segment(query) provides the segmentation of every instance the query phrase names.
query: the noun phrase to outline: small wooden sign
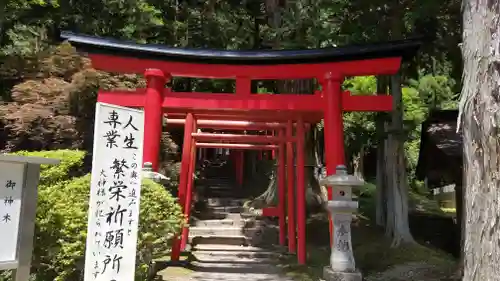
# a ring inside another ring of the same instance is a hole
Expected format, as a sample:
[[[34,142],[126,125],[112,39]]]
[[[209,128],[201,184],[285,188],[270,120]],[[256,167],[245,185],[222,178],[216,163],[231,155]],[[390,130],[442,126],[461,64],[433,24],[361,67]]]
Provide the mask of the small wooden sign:
[[[0,266],[0,270],[6,270],[10,269],[15,270],[15,281],[28,281],[30,276],[30,272],[32,256],[35,224],[38,188],[40,169],[40,165],[54,165],[59,163],[60,161],[56,159],[0,154]]]

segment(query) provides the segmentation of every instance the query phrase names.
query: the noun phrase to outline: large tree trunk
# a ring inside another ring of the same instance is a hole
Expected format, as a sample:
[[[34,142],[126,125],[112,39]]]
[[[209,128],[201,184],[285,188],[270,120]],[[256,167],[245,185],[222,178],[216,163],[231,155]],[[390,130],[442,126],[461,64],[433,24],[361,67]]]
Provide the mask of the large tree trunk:
[[[391,92],[393,96],[394,109],[392,113],[392,119],[390,133],[386,142],[387,187],[386,192],[386,200],[387,206],[386,215],[386,235],[392,238],[392,247],[398,246],[402,243],[413,243],[414,241],[409,228],[408,215],[408,186],[405,157],[404,145],[403,122],[403,109],[402,102],[401,79],[400,75],[396,74],[391,77]]]
[[[305,140],[305,147],[300,149],[305,149],[305,173],[306,197],[308,210],[313,210],[323,206],[326,200],[314,172],[315,163],[322,161],[317,159],[316,146],[317,142],[316,136],[320,134],[315,133],[316,128],[313,125],[310,130],[306,133]],[[277,168],[275,165],[270,173],[270,179],[268,187],[264,193],[255,199],[251,204],[254,208],[259,208],[276,205],[277,201]],[[268,15],[268,25],[277,32],[272,45],[273,49],[280,49],[280,33],[278,32],[281,25],[281,12],[280,1],[276,0],[266,0],[266,8]],[[298,80],[278,81],[277,86],[279,94],[283,93],[304,94],[312,94],[314,90],[313,82],[310,78],[305,80]],[[295,164],[295,155],[293,162]]]
[[[463,86],[460,107],[459,123],[463,119],[463,134],[465,178],[464,191],[465,222],[464,261],[464,281],[481,281],[500,280],[500,245],[499,241],[500,227],[500,158],[499,126],[500,121],[500,0],[485,1],[473,0],[464,0],[463,11],[463,43],[462,50],[464,62]]]
[[[415,243],[409,228],[408,215],[408,182],[407,177],[404,144],[405,139],[403,128],[403,111],[401,81],[401,74],[398,73],[390,77],[390,88],[393,99],[393,107],[392,116],[389,130],[389,134],[386,140],[385,152],[386,158],[386,176],[385,174],[386,185],[383,190],[385,194],[386,209],[385,212],[386,216],[385,225],[386,235],[392,238],[392,246],[396,247],[403,243]],[[400,0],[393,0],[391,4],[390,20],[391,30],[390,35],[391,39],[401,39],[403,34],[404,18],[404,10]]]
[[[315,211],[313,210],[323,209],[326,202],[326,191],[319,186],[318,180],[314,172],[315,163],[319,160],[316,159],[315,147],[317,143],[315,136],[319,135],[314,133],[314,129],[312,128],[307,133],[305,137],[305,147],[303,148],[305,152],[305,173],[306,197],[307,207],[309,211]],[[258,209],[270,206],[276,206],[278,200],[277,195],[277,167],[274,166],[271,173],[267,189],[259,196],[251,202],[251,206]],[[296,188],[296,179],[294,174],[294,178],[295,186]]]
[[[365,145],[361,145],[361,147],[358,153],[356,153],[353,157],[352,163],[354,176],[358,177],[359,179],[364,180],[364,168],[363,170],[364,163],[365,149]]]
[[[457,174],[453,177],[456,179],[455,184],[455,192],[456,214],[456,230],[457,228],[460,244],[460,249],[459,258],[455,272],[453,276],[453,280],[461,280],[463,276],[464,243],[464,232],[465,220],[464,216],[463,183],[463,169],[461,164],[459,171],[456,171]]]

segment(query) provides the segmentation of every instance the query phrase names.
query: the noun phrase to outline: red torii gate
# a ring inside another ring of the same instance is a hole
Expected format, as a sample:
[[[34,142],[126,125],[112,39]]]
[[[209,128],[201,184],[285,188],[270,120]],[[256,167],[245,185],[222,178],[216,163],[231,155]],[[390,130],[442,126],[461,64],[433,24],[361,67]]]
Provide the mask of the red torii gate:
[[[351,95],[348,91],[342,92],[341,85],[346,76],[391,75],[398,71],[403,59],[412,57],[420,45],[418,40],[403,40],[371,45],[291,51],[231,51],[169,48],[157,45],[147,45],[64,32],[60,38],[68,41],[78,49],[88,53],[94,68],[111,72],[144,74],[147,82],[146,88],[133,91],[99,91],[98,101],[123,106],[143,108],[145,113],[144,144],[144,162],[151,162],[155,171],[158,165],[163,115],[167,113],[170,119],[167,124],[185,124],[185,129],[179,192],[179,199],[189,217],[193,173],[196,147],[223,147],[237,149],[279,150],[279,174],[285,174],[284,158],[286,149],[287,174],[293,174],[293,142],[301,149],[297,149],[297,252],[299,263],[304,264],[306,260],[305,237],[305,199],[303,137],[305,124],[314,124],[324,119],[326,161],[327,174],[333,174],[337,165],[344,164],[344,144],[342,111],[390,111],[392,107],[392,97],[385,95]],[[306,79],[317,78],[323,89],[311,95],[274,94],[251,94],[251,79]],[[236,92],[231,94],[212,93],[176,92],[165,86],[172,76],[204,78],[236,79]],[[264,139],[270,136],[252,137],[233,136],[223,137],[227,141],[239,141],[245,142],[228,144],[204,142],[199,144],[196,139],[220,139],[221,137],[195,133],[197,128],[203,127],[226,129],[255,129],[276,130],[281,134],[269,144]],[[294,192],[288,192],[288,213],[289,251],[295,252]],[[280,243],[285,243],[284,232],[285,219],[284,202],[280,202],[278,209],[280,220]],[[173,260],[178,259],[179,252],[187,238],[187,229],[183,229],[182,242],[175,243],[172,250]],[[280,199],[284,199],[284,176],[279,181]],[[329,199],[343,196],[329,189],[328,194]],[[288,178],[288,191],[293,190],[293,180]],[[291,136],[294,123],[296,127],[296,137]]]

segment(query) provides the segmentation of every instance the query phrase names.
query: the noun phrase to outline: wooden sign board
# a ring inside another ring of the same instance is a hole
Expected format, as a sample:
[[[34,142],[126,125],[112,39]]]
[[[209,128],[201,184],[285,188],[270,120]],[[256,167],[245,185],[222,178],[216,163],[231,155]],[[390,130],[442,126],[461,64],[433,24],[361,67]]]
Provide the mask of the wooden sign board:
[[[40,169],[40,165],[52,165],[57,164],[61,161],[54,159],[0,154],[0,159],[0,265],[0,270],[6,270],[11,269],[15,270],[15,281],[28,281],[30,276],[36,214],[37,196],[37,190],[39,179]]]
[[[0,162],[0,242],[0,263],[5,263],[15,261],[17,260],[17,244],[21,218],[22,191],[24,182],[24,175],[25,165],[21,163],[16,163]],[[14,266],[11,269],[18,267]]]
[[[88,220],[88,230],[86,246],[84,281],[108,281],[112,280],[127,281],[133,281],[135,277],[135,268],[140,196],[141,192],[141,181],[143,142],[144,115],[143,111],[101,103],[97,103],[96,109],[92,171]]]

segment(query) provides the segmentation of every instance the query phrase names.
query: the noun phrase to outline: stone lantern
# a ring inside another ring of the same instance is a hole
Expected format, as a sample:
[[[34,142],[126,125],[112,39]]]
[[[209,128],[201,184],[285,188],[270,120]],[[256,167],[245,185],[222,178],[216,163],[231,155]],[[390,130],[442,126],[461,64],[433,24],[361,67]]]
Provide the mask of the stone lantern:
[[[331,215],[333,223],[333,227],[332,231],[333,235],[331,249],[330,266],[325,267],[323,272],[325,280],[330,281],[336,280],[362,281],[362,274],[356,270],[352,247],[351,236],[351,230],[352,214],[358,210],[358,201],[352,201],[352,188],[362,186],[365,182],[354,176],[347,173],[347,169],[343,164],[336,167],[336,173],[321,180],[320,184],[333,189],[333,199],[329,201],[327,207]]]

